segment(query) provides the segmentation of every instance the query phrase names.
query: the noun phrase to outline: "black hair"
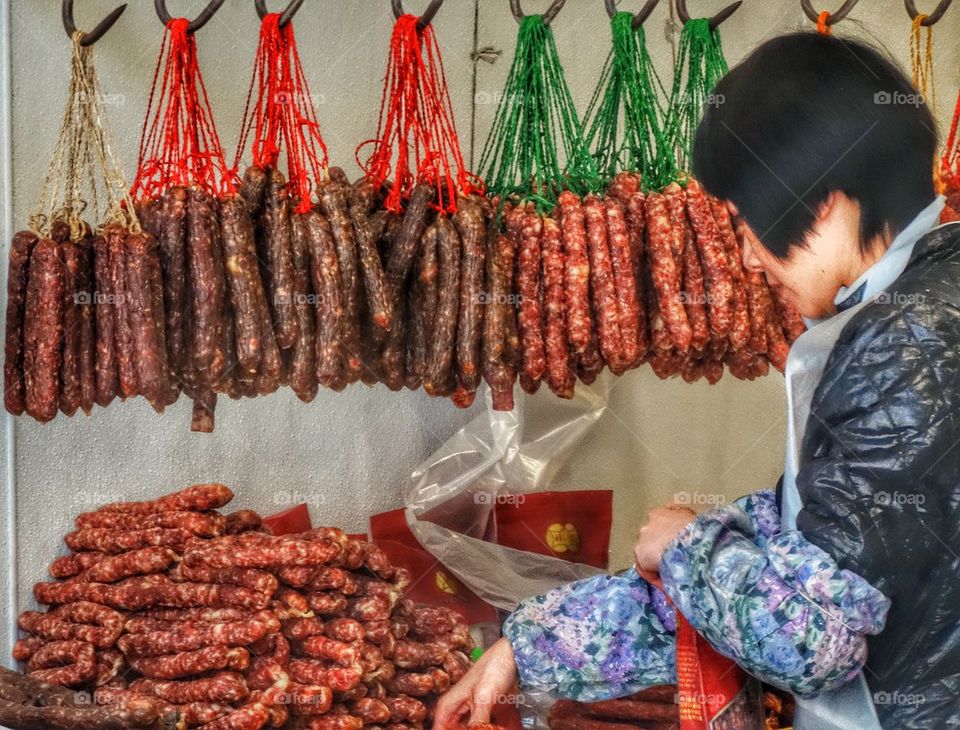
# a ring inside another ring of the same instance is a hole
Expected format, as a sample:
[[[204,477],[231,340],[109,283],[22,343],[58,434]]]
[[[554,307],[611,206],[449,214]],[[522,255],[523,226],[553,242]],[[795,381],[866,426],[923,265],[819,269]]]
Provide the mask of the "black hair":
[[[927,105],[898,66],[873,47],[851,40],[804,32],[779,36],[762,44],[718,82],[694,141],[692,171],[710,193],[733,202],[768,250],[785,260],[792,246],[802,246],[814,223],[817,209],[833,191],[841,191],[859,203],[861,211],[861,248],[867,247],[880,233],[899,233],[934,197],[933,171],[937,140],[936,125]]]

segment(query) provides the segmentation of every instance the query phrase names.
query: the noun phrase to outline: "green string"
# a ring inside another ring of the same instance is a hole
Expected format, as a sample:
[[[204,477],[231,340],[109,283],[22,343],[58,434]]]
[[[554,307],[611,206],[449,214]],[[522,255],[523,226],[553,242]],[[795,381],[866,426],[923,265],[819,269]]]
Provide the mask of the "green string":
[[[679,169],[689,169],[693,140],[706,107],[724,101],[713,96],[712,91],[718,80],[728,72],[728,66],[724,56],[718,31],[710,29],[708,18],[700,18],[687,21],[681,30],[676,69],[668,115],[667,134],[673,141]]]
[[[657,89],[664,90],[647,50],[643,26],[633,28],[633,14],[619,11],[611,19],[612,47],[585,117],[586,139],[604,183],[609,183],[613,176],[624,170],[639,172],[645,188],[662,188],[676,177],[676,165],[670,142],[663,129],[664,107]]]
[[[583,133],[557,52],[552,31],[539,15],[524,16],[519,28],[515,55],[491,131],[486,141],[480,162],[490,192],[504,198],[516,194],[534,202],[539,209],[545,211],[553,208],[561,191],[569,189],[581,195],[600,190],[600,179],[583,137]]]

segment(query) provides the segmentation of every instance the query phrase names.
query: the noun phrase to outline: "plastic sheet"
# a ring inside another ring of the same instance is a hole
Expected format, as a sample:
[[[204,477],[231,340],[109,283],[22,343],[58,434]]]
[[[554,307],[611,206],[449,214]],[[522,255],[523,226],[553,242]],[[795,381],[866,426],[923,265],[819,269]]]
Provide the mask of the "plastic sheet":
[[[605,412],[613,376],[605,372],[590,388],[578,383],[574,399],[516,397],[517,406],[512,412],[493,411],[489,390],[485,394],[487,409],[449,439],[414,471],[404,489],[406,516],[411,529],[423,546],[484,600],[502,609],[511,610],[525,597],[544,592],[556,586],[603,572],[594,567],[500,546],[484,540],[498,498],[549,489],[553,479],[580,442]]]

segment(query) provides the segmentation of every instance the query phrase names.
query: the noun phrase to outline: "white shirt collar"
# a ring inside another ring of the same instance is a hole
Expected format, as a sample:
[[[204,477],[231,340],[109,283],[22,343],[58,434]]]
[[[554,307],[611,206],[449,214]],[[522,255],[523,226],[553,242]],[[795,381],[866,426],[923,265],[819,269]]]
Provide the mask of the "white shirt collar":
[[[945,196],[938,196],[913,219],[895,238],[881,258],[865,271],[853,282],[848,286],[841,286],[834,299],[834,304],[841,310],[872,298],[888,288],[906,269],[916,244],[925,235],[938,226],[941,213],[945,205]],[[809,329],[828,318],[816,319],[804,318]]]

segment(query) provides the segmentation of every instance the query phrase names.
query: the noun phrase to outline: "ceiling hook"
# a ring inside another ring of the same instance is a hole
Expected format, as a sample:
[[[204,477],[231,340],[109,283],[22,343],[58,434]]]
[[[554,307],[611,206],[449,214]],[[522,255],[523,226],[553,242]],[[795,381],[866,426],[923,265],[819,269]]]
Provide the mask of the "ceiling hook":
[[[115,9],[109,14],[91,31],[84,33],[80,41],[80,46],[90,46],[102,37],[116,22],[128,6],[124,4]],[[62,18],[64,27],[68,36],[72,38],[77,31],[73,13],[73,0],[62,0]]]
[[[709,26],[711,30],[714,30],[736,12],[742,4],[742,0],[733,3],[710,18],[709,19]],[[684,24],[691,19],[686,7],[686,0],[676,0],[677,13],[680,21]]]
[[[563,7],[566,0],[555,0],[542,15],[543,23],[548,26]],[[520,0],[510,0],[510,5],[512,13],[518,23],[522,21],[525,16],[520,6]]]
[[[634,29],[638,29],[648,18],[659,2],[659,0],[647,0],[646,4],[639,12],[634,15],[632,25]],[[617,12],[615,0],[604,0],[606,10],[611,19]]]
[[[931,26],[940,20],[952,3],[952,0],[941,0],[936,9],[929,15],[919,22],[921,25],[927,27]],[[905,0],[905,5],[911,19],[915,19],[920,14],[917,9],[914,0]]]
[[[417,25],[418,30],[422,30],[431,23],[441,5],[443,4],[443,0],[432,0],[430,4],[425,11],[420,17]],[[405,14],[402,4],[402,0],[391,0],[394,16],[398,19]]]
[[[221,6],[225,0],[211,0],[196,18],[190,22],[187,29],[188,33],[193,33],[202,28],[213,16]],[[167,10],[165,0],[154,0],[155,11],[164,25],[168,25],[173,18]]]
[[[278,24],[281,29],[290,23],[293,17],[303,4],[304,0],[291,0],[281,15]],[[268,13],[265,0],[255,0],[255,6],[261,21]]]

